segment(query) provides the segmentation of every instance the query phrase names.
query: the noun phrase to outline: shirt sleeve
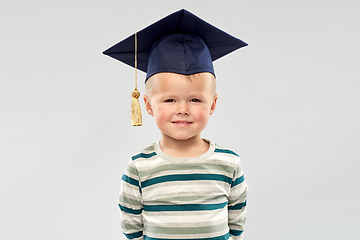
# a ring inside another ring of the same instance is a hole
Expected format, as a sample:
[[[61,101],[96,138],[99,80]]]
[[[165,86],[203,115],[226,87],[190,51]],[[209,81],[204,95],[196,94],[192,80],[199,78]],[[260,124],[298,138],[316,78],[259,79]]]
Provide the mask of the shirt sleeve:
[[[130,160],[124,173],[121,180],[121,188],[119,196],[119,205],[121,212],[121,222],[122,230],[124,234],[127,239],[138,240],[143,240],[143,222],[142,211],[143,207],[139,175],[137,170],[132,160]]]
[[[240,162],[239,160],[237,166],[234,172],[233,180],[231,186],[231,192],[229,197],[228,210],[228,223],[230,231],[230,235],[232,236],[233,240],[242,240],[243,236],[244,226],[246,222],[246,206],[247,200],[246,202],[248,187],[245,181],[242,169],[241,168]]]

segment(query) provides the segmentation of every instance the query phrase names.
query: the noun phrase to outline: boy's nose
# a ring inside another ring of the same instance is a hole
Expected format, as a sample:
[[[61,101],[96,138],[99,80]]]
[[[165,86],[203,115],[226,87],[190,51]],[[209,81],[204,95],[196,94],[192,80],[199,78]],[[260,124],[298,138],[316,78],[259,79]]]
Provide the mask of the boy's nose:
[[[189,115],[189,112],[187,107],[186,104],[179,104],[179,107],[177,113],[179,115]]]

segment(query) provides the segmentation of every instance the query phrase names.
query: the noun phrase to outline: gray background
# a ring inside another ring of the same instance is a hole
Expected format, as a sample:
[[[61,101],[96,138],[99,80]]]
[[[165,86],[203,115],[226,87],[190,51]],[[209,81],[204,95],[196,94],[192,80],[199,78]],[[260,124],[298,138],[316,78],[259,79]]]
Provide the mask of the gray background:
[[[44,1],[5,1],[0,2],[0,65],[0,160],[0,215],[0,239],[34,239],[38,240],[59,239],[122,239],[117,201],[120,179],[126,163],[131,155],[159,139],[160,135],[152,118],[144,114],[144,126],[140,128],[131,127],[128,115],[131,103],[130,94],[134,86],[134,70],[119,62],[103,55],[102,51],[144,27],[177,10],[185,8],[214,25],[249,43],[248,47],[241,49],[214,63],[217,76],[219,100],[217,108],[202,136],[239,153],[250,189],[247,226],[245,236],[246,240],[357,239],[360,211],[359,203],[360,117],[359,110],[360,2],[352,0],[204,1],[127,1],[113,0],[91,1],[80,0]],[[143,93],[143,73],[139,73],[139,89]]]

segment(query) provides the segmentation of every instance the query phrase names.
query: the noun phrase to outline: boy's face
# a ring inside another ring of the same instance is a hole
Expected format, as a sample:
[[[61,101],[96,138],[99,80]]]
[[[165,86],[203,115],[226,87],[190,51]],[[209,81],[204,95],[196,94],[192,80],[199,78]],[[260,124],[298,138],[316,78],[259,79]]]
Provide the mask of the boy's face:
[[[209,117],[215,109],[218,95],[214,95],[211,84],[213,76],[209,73],[201,75],[192,80],[183,75],[171,73],[159,73],[152,77],[155,85],[153,90],[150,96],[144,96],[145,106],[149,114],[155,118],[155,122],[162,133],[162,138],[169,138],[177,140],[187,140],[196,137],[200,138],[200,134],[207,125]]]

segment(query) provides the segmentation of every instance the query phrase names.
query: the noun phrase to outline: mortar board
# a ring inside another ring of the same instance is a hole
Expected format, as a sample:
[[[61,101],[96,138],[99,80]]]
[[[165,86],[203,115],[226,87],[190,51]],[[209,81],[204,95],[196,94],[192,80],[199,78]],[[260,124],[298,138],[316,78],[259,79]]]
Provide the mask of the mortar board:
[[[146,80],[151,76],[160,72],[173,72],[187,75],[202,72],[210,72],[215,75],[212,64],[213,61],[239,48],[246,46],[247,44],[241,40],[230,35],[199,18],[186,10],[183,9],[173,13],[145,28],[137,33],[137,68],[142,71],[147,73]],[[135,34],[134,34],[103,52],[105,54],[133,67],[135,67]]]
[[[145,81],[154,74],[164,72],[169,72],[183,74],[187,75],[204,72],[210,72],[215,76],[212,61],[216,60],[241,47],[247,46],[247,44],[241,40],[232,36],[208,23],[184,9],[182,9],[163,18],[111,47],[103,52],[103,53],[135,68],[147,73]],[[135,87],[136,93],[132,93],[133,100],[138,95],[136,83]],[[134,110],[131,114],[134,115]]]

